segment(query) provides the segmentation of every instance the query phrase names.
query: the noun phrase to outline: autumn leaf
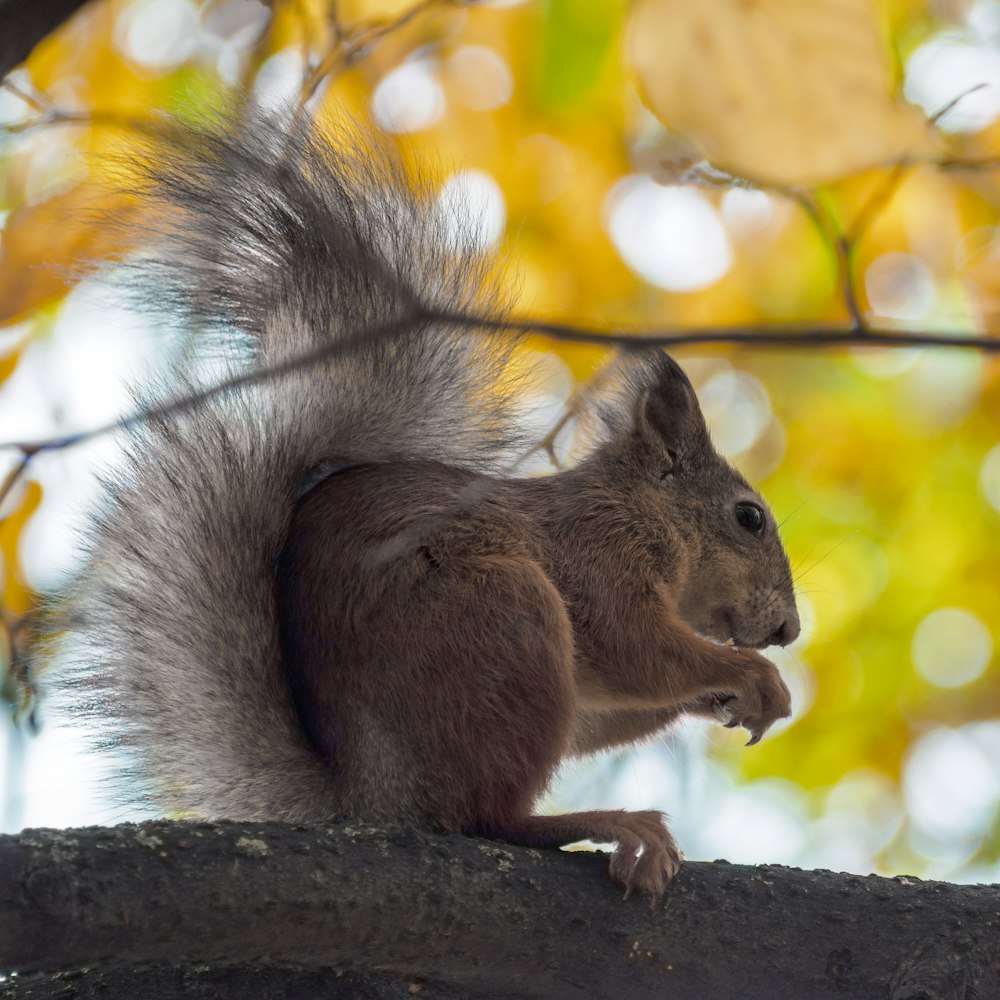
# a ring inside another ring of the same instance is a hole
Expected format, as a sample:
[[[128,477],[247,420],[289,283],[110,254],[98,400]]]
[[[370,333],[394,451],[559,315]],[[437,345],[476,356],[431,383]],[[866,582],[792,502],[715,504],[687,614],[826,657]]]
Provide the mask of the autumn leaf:
[[[15,509],[0,521],[0,554],[5,570],[0,596],[3,608],[15,614],[24,614],[32,608],[34,603],[34,594],[23,580],[19,571],[18,552],[19,543],[24,528],[41,503],[43,490],[36,481],[28,481],[25,485],[21,500]]]
[[[630,56],[647,103],[666,125],[695,143],[712,163],[742,177],[779,186],[815,185],[919,152],[929,144],[927,124],[917,110],[894,97],[887,54],[870,0],[814,0],[808,3],[771,0],[640,0],[631,13],[629,33]]]
[[[14,350],[0,357],[0,386],[14,372],[20,359],[20,350]]]
[[[80,184],[43,201],[15,210],[7,220],[0,249],[0,323],[14,321],[64,294],[77,280],[82,265],[105,259],[121,248],[121,230],[115,226],[97,224],[99,220],[119,216],[125,207],[117,204],[113,212],[107,191],[91,184]]]

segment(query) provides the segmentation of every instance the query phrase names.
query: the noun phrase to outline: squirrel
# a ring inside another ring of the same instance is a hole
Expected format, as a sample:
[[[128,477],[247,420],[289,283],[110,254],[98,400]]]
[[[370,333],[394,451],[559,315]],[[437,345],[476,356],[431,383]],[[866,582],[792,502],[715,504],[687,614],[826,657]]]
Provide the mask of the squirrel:
[[[661,812],[591,811],[545,817],[532,809],[563,759],[641,740],[688,712],[746,728],[755,744],[772,723],[790,714],[790,695],[775,666],[756,650],[793,641],[799,628],[789,562],[765,501],[714,448],[690,380],[675,361],[659,348],[626,351],[616,391],[602,404],[598,439],[577,465],[546,477],[517,478],[503,460],[524,436],[510,366],[509,307],[490,255],[463,247],[436,211],[428,185],[415,185],[394,154],[351,129],[333,139],[318,126],[255,111],[177,132],[149,165],[154,240],[125,265],[146,300],[209,345],[233,385],[193,407],[150,409],[91,529],[89,562],[62,598],[63,623],[81,650],[76,682],[114,742],[127,748],[156,808],[180,817],[321,823],[344,820],[397,823],[551,848],[586,839],[615,844],[608,871],[627,891],[658,897],[682,861]],[[198,393],[201,386],[178,368],[168,393]],[[448,321],[457,314],[488,316],[488,330]]]

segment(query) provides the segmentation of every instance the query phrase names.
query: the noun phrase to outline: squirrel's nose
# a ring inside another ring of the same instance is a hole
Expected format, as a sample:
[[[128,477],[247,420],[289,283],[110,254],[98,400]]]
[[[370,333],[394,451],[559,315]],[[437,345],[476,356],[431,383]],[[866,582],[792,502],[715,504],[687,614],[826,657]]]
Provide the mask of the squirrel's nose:
[[[797,638],[800,632],[800,623],[797,613],[793,611],[777,629],[768,637],[767,645],[787,646]]]

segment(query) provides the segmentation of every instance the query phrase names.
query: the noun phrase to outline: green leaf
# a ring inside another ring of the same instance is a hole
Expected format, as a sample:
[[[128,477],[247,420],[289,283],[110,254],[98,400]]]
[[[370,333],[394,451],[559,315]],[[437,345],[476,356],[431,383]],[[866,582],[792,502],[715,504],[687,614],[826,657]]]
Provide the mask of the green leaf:
[[[547,110],[572,108],[584,102],[600,80],[606,59],[618,42],[623,17],[624,5],[620,0],[547,0],[544,6],[536,87],[536,98],[540,107]]]

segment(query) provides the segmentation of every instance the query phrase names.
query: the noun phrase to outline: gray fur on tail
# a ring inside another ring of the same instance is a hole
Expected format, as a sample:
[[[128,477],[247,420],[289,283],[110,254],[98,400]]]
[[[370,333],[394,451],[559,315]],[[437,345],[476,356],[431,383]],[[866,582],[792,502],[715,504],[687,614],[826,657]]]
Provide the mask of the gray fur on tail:
[[[505,347],[479,333],[408,320],[414,307],[481,308],[487,263],[478,257],[457,258],[426,194],[415,193],[391,157],[349,132],[330,139],[312,129],[288,129],[271,118],[256,116],[179,134],[155,149],[149,170],[155,240],[149,251],[125,267],[130,286],[197,335],[214,340],[240,366],[266,366],[365,330],[379,331],[327,361],[243,388],[170,418],[150,421],[136,435],[92,536],[90,563],[56,606],[53,622],[76,636],[75,699],[90,702],[103,736],[130,749],[153,804],[164,811],[209,817],[319,821],[337,816],[329,772],[303,738],[281,670],[273,569],[299,496],[327,468],[362,462],[427,458],[486,471],[494,467],[517,434],[495,382],[506,362]]]

